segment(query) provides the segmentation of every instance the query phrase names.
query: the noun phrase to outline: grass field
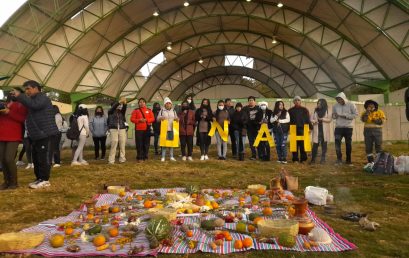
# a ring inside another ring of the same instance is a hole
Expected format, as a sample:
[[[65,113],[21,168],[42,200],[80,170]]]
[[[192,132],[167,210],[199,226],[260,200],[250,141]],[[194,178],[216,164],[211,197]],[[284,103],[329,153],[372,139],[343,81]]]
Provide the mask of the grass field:
[[[145,163],[135,163],[135,149],[127,149],[127,160],[125,164],[108,165],[103,161],[92,161],[92,150],[87,150],[85,158],[91,163],[89,166],[69,167],[71,150],[63,150],[63,166],[52,170],[51,187],[46,189],[32,190],[26,186],[34,179],[32,170],[19,169],[19,187],[16,191],[0,191],[0,233],[20,230],[50,218],[66,215],[79,207],[83,201],[102,191],[103,183],[116,182],[126,182],[136,189],[186,186],[194,183],[204,188],[246,188],[247,184],[264,183],[278,174],[280,165],[274,161],[268,162],[249,161],[241,162],[233,160],[222,161],[212,160],[205,162],[198,161],[198,149],[195,149],[194,162],[187,163],[182,161],[161,163],[157,157]],[[271,251],[259,252],[254,251],[229,255],[225,257],[371,257],[409,257],[409,176],[374,176],[365,174],[362,170],[365,160],[363,143],[354,143],[353,148],[353,166],[334,166],[334,146],[330,145],[327,165],[289,164],[284,166],[293,174],[299,176],[301,185],[300,189],[296,194],[301,195],[304,188],[309,185],[323,186],[333,194],[338,211],[338,215],[326,215],[321,207],[311,207],[319,216],[344,237],[358,246],[359,250],[342,253],[295,253]],[[357,223],[342,220],[339,215],[348,211],[355,211],[369,214],[369,218],[381,224],[381,228],[374,232],[363,231]],[[396,156],[409,153],[408,143],[385,143],[384,149],[391,152]],[[212,255],[199,253],[189,256],[196,257],[212,257]],[[186,256],[159,255],[163,257],[188,257]],[[211,158],[217,156],[212,148]],[[180,153],[178,149],[175,153]]]

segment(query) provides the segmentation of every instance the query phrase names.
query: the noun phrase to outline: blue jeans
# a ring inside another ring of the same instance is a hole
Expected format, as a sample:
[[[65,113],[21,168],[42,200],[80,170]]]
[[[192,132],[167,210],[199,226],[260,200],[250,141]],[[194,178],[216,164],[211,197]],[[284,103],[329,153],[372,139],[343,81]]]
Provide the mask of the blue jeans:
[[[218,157],[222,157],[226,158],[227,152],[227,142],[223,141],[223,140],[218,132],[215,133],[216,138],[217,148]]]
[[[287,141],[288,133],[287,133],[278,132],[274,133],[274,138],[276,146],[277,154],[279,162],[280,161],[286,161],[287,153],[287,149],[286,144],[287,146]]]
[[[235,130],[234,133],[234,135],[236,143],[237,153],[241,153],[244,154],[245,152],[245,146],[246,136],[243,136],[241,135],[241,131],[237,130]]]

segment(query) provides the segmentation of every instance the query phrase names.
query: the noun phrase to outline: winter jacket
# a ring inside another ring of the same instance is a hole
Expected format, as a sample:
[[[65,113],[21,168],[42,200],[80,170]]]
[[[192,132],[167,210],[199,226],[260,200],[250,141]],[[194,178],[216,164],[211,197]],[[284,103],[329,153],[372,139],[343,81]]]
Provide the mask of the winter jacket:
[[[310,121],[310,117],[309,112],[305,107],[299,106],[294,106],[288,110],[288,112],[290,116],[290,126],[292,125],[296,125],[296,131],[297,135],[303,135],[304,133],[304,125],[306,124],[310,126],[310,130],[312,129]]]
[[[228,110],[224,109],[222,110],[216,110],[214,113],[214,117],[221,127],[223,128],[224,125],[224,121],[230,121],[230,118]]]
[[[125,113],[126,115],[127,104],[123,104],[121,109],[119,110],[117,109],[120,104],[119,102],[115,102],[109,110],[108,113],[108,121],[107,121],[109,130],[110,129],[126,129],[126,125],[125,124],[126,120]]]
[[[134,109],[131,115],[131,120],[135,125],[135,130],[138,131],[144,131],[148,130],[151,124],[155,122],[154,114],[153,114],[152,110],[148,108],[145,105],[145,107]],[[146,121],[142,122],[139,120],[143,119],[144,117]]]
[[[256,118],[257,111],[258,113],[261,109],[260,110],[259,106],[249,107],[250,106],[246,106],[241,110],[244,112],[246,112],[248,118],[246,126],[247,130],[253,131],[257,131],[259,127],[259,123],[258,125]]]
[[[343,92],[341,92],[335,97],[338,98],[338,97],[343,99],[345,103],[344,105],[337,103],[333,106],[332,113],[332,118],[336,120],[335,127],[338,128],[352,128],[353,126],[353,121],[358,115],[358,113],[355,105],[349,101],[348,100]],[[337,113],[338,117],[335,117]],[[346,116],[344,117],[339,117],[341,116]]]
[[[242,136],[243,135],[245,135],[246,125],[248,121],[247,113],[242,110],[240,112],[236,110],[232,115],[230,122],[230,124],[232,131],[237,131],[242,132]],[[243,133],[244,131],[244,134]]]
[[[89,120],[87,115],[82,115],[78,117],[77,121],[79,130],[80,130],[80,135],[82,135],[89,136],[90,132],[89,125]]]
[[[323,135],[324,141],[327,142],[329,141],[330,135],[330,122],[332,121],[331,117],[332,117],[327,110],[326,115],[322,117]],[[311,122],[313,125],[312,139],[313,143],[318,143],[319,141],[318,137],[319,131],[319,122],[318,117],[319,119],[317,112],[314,111],[314,112],[311,117]]]
[[[155,133],[159,134],[160,132],[160,122],[157,121],[157,117],[160,111],[161,110],[155,110],[154,112],[153,110],[154,118],[154,122],[152,124],[153,129]]]
[[[256,115],[256,120],[259,125],[258,124],[258,129],[260,129],[262,123],[266,123],[269,129],[270,128],[271,130],[272,126],[272,123],[270,121],[273,111],[269,109],[266,109],[264,113],[263,110],[260,110]]]
[[[189,109],[186,113],[183,111],[178,114],[180,126],[179,124],[179,134],[181,135],[192,136],[194,135],[195,117],[195,113],[193,110]]]
[[[279,133],[280,134],[288,134],[290,121],[290,116],[288,111],[286,110],[285,110],[278,116],[277,114],[275,115],[272,114],[270,121],[272,124],[273,133],[275,134]]]
[[[102,116],[96,116],[92,118],[89,124],[89,127],[92,134],[92,137],[105,137],[108,129],[107,118]]]
[[[55,119],[55,112],[50,99],[42,92],[40,92],[30,97],[29,97],[24,94],[20,94],[16,99],[25,106],[28,110],[28,114],[26,120],[26,122],[29,138],[35,141],[46,138],[52,136],[57,135],[59,132]]]
[[[159,113],[157,117],[157,121],[161,122],[163,117],[164,118],[168,121],[168,126],[167,131],[173,131],[173,120],[174,122],[175,118],[178,118],[176,112],[173,108],[169,110],[168,110],[165,108],[163,108]]]
[[[23,137],[23,132],[24,122],[26,118],[27,114],[27,110],[25,106],[18,102],[12,102],[7,104],[7,107],[9,110],[8,114],[0,113],[0,142],[21,142]]]

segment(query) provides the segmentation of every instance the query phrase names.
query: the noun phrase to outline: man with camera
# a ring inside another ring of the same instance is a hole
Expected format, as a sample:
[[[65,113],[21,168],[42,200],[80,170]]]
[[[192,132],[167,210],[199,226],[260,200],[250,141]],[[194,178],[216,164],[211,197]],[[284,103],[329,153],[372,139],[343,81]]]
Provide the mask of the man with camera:
[[[51,137],[57,135],[59,131],[55,121],[55,114],[51,100],[47,97],[45,93],[41,92],[41,87],[38,82],[32,80],[24,82],[23,86],[25,90],[25,94],[21,94],[19,91],[15,90],[11,94],[17,98],[15,99],[27,108],[28,112],[26,123],[28,133],[32,146],[32,156],[34,167],[34,172],[37,179],[32,183],[28,186],[33,189],[48,187],[50,186],[49,177],[50,179],[51,161],[48,157],[48,153],[50,140]]]

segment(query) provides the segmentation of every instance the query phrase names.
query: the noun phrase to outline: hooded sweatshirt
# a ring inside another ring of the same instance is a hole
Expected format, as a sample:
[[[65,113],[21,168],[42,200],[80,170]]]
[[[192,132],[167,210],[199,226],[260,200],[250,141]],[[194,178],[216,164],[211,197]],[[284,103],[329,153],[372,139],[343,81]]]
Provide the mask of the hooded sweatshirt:
[[[345,101],[344,105],[337,103],[333,106],[332,114],[333,120],[334,118],[336,122],[335,125],[336,128],[352,128],[353,126],[353,121],[358,115],[358,113],[355,105],[348,100],[343,92],[341,92],[335,97],[337,98],[341,98]],[[337,118],[335,115],[336,113],[338,116]],[[339,117],[341,116],[346,116],[344,117]]]

